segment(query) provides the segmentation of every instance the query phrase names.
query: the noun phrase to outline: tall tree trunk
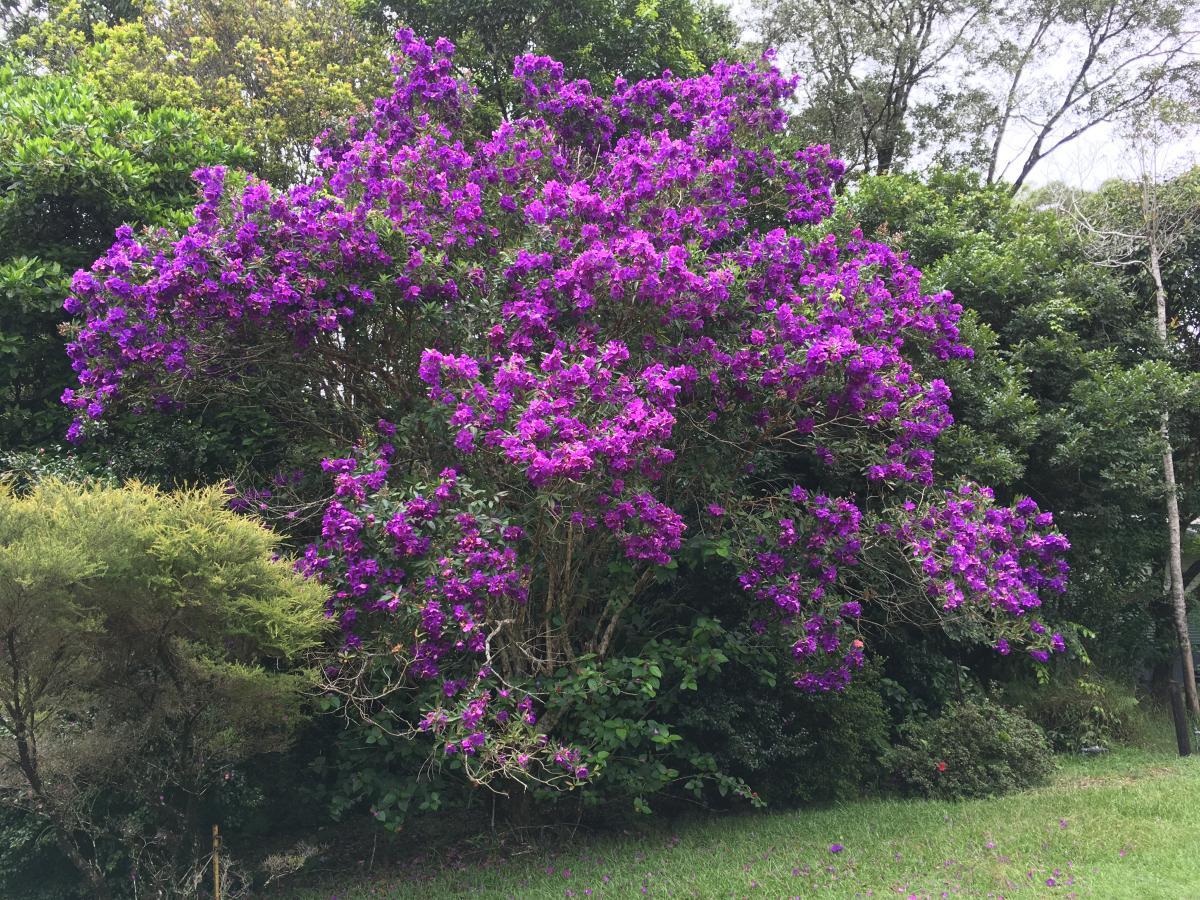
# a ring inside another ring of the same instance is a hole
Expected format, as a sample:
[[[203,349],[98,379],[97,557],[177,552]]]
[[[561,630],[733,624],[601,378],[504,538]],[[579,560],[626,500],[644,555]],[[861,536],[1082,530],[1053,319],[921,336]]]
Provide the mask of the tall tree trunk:
[[[892,167],[898,142],[898,136],[889,132],[885,132],[882,140],[876,146],[876,169],[875,174],[880,176],[888,174]]]
[[[1178,493],[1170,434],[1169,413],[1163,410],[1160,427],[1164,445],[1163,458],[1163,469],[1169,536],[1168,554],[1170,581],[1170,593],[1183,670],[1185,690],[1189,707],[1193,715],[1200,717],[1200,710],[1188,623],[1181,551],[1182,529],[1179,511]],[[1155,293],[1158,336],[1165,349],[1168,340],[1165,291],[1160,271],[1160,248],[1152,238],[1147,249],[1149,267],[1155,286]]]

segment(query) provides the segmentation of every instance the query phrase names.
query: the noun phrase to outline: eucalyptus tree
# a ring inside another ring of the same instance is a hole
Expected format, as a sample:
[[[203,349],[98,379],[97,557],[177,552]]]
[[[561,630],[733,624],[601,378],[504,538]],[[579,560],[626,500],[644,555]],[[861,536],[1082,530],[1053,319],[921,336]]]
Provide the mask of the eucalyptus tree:
[[[1152,288],[1155,329],[1163,354],[1174,354],[1177,344],[1189,341],[1169,316],[1169,301],[1163,264],[1186,246],[1200,224],[1200,166],[1172,173],[1164,160],[1164,147],[1175,143],[1194,127],[1194,114],[1177,115],[1181,107],[1153,105],[1130,120],[1130,151],[1136,162],[1136,177],[1128,181],[1111,181],[1095,194],[1064,193],[1059,202],[1086,240],[1096,263],[1109,267],[1140,270],[1148,277]],[[1167,587],[1181,654],[1185,690],[1192,713],[1200,717],[1200,710],[1189,630],[1182,559],[1183,521],[1180,511],[1180,488],[1176,472],[1175,447],[1182,438],[1173,432],[1171,412],[1164,404],[1160,414],[1162,480],[1167,526]]]
[[[1195,4],[1187,0],[1043,0],[1033,3],[1013,3],[1001,13],[1002,25],[981,66],[994,90],[992,99],[991,150],[987,165],[988,183],[1013,171],[1012,190],[1020,190],[1036,167],[1051,154],[1102,124],[1120,122],[1170,91],[1189,93],[1194,101],[1200,82],[1200,27]],[[1005,143],[1015,130],[1026,140],[1005,167]]]
[[[801,91],[805,105],[800,127],[830,142],[833,150],[847,162],[849,171],[883,174],[904,163],[910,155],[922,120],[931,114],[935,96],[941,106],[969,106],[977,91],[945,88],[956,66],[981,40],[992,11],[991,0],[869,0],[851,5],[830,0],[758,0],[759,30],[764,44],[781,47],[787,60],[804,76]]]
[[[872,0],[848,4],[825,0],[754,0],[762,43],[782,47],[785,57],[803,77],[801,127],[807,137],[821,134],[848,163],[851,171],[884,173],[921,159],[967,163],[985,173],[987,183],[1006,179],[1016,193],[1045,159],[1103,124],[1117,122],[1165,93],[1185,93],[1194,101],[1200,90],[1200,19],[1192,0],[922,0]]]

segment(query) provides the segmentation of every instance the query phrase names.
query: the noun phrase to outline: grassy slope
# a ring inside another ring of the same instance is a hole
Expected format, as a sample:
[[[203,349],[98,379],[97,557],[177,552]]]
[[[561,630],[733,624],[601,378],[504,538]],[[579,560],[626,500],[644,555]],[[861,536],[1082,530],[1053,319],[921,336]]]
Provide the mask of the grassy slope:
[[[658,825],[633,836],[576,842],[557,853],[540,851],[504,861],[474,861],[423,873],[418,869],[296,895],[315,900],[391,897],[501,897],[532,898],[657,896],[662,897],[1077,897],[1183,900],[1200,897],[1200,758],[1179,759],[1160,751],[1121,750],[1101,759],[1068,759],[1048,787],[994,800],[951,803],[880,800],[856,802],[823,809],[692,820],[670,827]],[[828,851],[834,843],[845,845],[839,854]]]

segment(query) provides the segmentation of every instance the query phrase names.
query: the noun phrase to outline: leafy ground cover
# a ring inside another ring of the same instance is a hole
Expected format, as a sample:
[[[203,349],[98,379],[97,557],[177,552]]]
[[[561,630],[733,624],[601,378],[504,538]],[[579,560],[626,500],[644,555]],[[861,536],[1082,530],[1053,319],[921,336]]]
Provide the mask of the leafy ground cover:
[[[308,900],[359,900],[382,897],[474,897],[559,898],[656,896],[661,897],[1020,897],[1179,898],[1200,896],[1200,758],[1176,758],[1165,749],[1124,749],[1100,758],[1066,758],[1047,787],[1011,796],[957,803],[893,800],[869,800],[816,809],[675,822],[617,836],[578,838],[564,848],[498,857],[485,851],[449,860],[432,852],[407,866],[360,879],[343,877],[297,895]]]

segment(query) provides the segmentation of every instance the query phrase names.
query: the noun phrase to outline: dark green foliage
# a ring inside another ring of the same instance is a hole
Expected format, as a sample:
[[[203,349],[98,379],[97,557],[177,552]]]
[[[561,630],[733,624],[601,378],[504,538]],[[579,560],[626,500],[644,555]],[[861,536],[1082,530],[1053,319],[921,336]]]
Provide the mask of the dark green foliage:
[[[959,661],[961,654],[946,635],[922,632],[913,628],[896,628],[878,638],[873,646],[883,658],[881,691],[892,722],[897,723],[928,716],[962,695],[965,683],[971,685],[970,669]],[[990,648],[985,648],[983,659],[991,660],[996,656]]]
[[[754,672],[729,672],[704,686],[704,702],[692,705],[684,712],[679,725],[689,739],[711,751],[721,769],[742,778],[765,802],[775,805],[852,798],[877,785],[880,755],[886,750],[890,723],[883,703],[878,665],[862,671],[845,693],[838,695],[810,695],[771,688]],[[782,671],[772,677],[787,678]]]
[[[914,721],[903,728],[901,742],[887,754],[885,764],[894,783],[906,792],[945,799],[994,796],[1040,784],[1048,777],[1054,766],[1050,748],[1042,729],[1018,711],[1006,708],[988,698],[965,699],[951,704],[933,721]]]
[[[592,809],[650,812],[653,803],[686,800],[708,803],[736,795],[756,803],[751,787],[724,768],[702,734],[683,725],[690,711],[700,706],[700,698],[729,671],[741,672],[764,651],[758,640],[742,631],[729,629],[709,616],[664,627],[664,633],[646,640],[646,617],[635,614],[622,652],[600,660],[589,654],[538,679],[538,689],[554,695],[560,705],[554,725],[568,729],[590,748],[588,766],[597,777],[589,792],[564,796],[556,790],[526,792],[519,784],[510,787],[516,800],[508,804],[509,814],[526,820],[533,804],[585,804]],[[365,807],[384,826],[398,830],[412,814],[463,804],[469,793],[459,757],[444,758],[436,770],[429,770],[426,751],[405,740],[396,710],[380,706],[367,724],[347,727],[317,763],[315,774],[332,780],[331,805],[338,819]],[[340,718],[340,702],[326,700],[326,711]],[[381,686],[388,673],[379,673]]]
[[[1022,708],[1032,720],[1042,726],[1055,752],[1072,753],[1097,744],[1106,748],[1135,738],[1138,722],[1139,700],[1127,686],[1114,680],[1098,677],[1093,673],[1085,673],[1074,678],[1064,675],[1045,685],[1038,685],[1027,682],[1013,682],[1005,687],[1005,698]]]
[[[245,151],[207,132],[196,115],[166,108],[140,113],[132,103],[103,102],[86,80],[75,75],[32,75],[0,65],[0,447],[29,447],[61,438],[69,418],[59,404],[59,394],[73,380],[58,325],[67,319],[61,308],[74,270],[89,265],[111,241],[118,225],[178,225],[181,213],[193,207],[196,194],[190,172],[201,166],[219,163],[238,164],[248,159]]]
[[[637,640],[644,632],[635,613],[623,652],[603,660],[580,659],[573,670],[564,667],[554,674],[552,691],[571,703],[560,721],[592,749],[604,790],[589,802],[633,797],[635,808],[646,813],[654,795],[688,796],[701,801],[708,797],[733,795],[756,801],[748,785],[724,768],[709,746],[680,727],[688,711],[701,703],[709,686],[757,654],[754,639],[740,631],[726,628],[720,621],[704,615],[657,638]]]
[[[83,900],[86,896],[71,865],[55,844],[52,831],[40,817],[23,810],[0,806],[0,895],[25,900]]]
[[[427,770],[428,753],[391,729],[402,727],[386,707],[378,709],[375,716],[384,726],[364,725],[346,716],[339,697],[324,697],[319,704],[327,729],[323,745],[315,746],[305,765],[305,779],[313,793],[313,798],[334,821],[351,820],[365,813],[386,829],[397,832],[418,814],[465,805],[470,793],[454,760],[440,770]]]

